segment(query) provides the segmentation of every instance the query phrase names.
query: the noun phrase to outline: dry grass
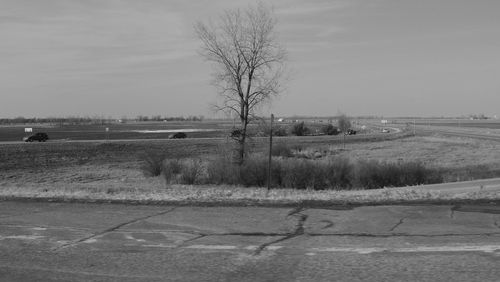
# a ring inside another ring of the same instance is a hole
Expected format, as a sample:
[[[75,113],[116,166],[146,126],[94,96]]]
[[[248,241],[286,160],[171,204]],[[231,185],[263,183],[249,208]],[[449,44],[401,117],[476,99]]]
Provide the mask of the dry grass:
[[[500,199],[498,191],[474,191],[461,194],[427,191],[417,188],[378,189],[367,191],[318,191],[281,189],[271,190],[268,195],[266,189],[258,188],[186,186],[176,185],[166,185],[163,178],[146,178],[140,170],[141,163],[138,156],[146,148],[152,148],[161,152],[167,149],[169,154],[180,157],[184,156],[209,157],[223,141],[219,140],[204,144],[178,142],[166,148],[163,142],[138,143],[100,144],[83,144],[83,148],[71,143],[67,148],[61,148],[37,146],[10,146],[16,149],[8,152],[3,149],[0,155],[7,169],[0,172],[0,197],[54,197],[68,199],[83,199],[178,201],[240,201],[244,200],[261,201],[299,201],[312,200],[344,202],[420,201],[432,199],[449,200],[472,199]],[[442,166],[458,171],[468,166],[483,166],[489,169],[500,169],[500,142],[432,136],[430,137],[414,137],[370,143],[349,143],[344,151],[340,143],[305,141],[300,144],[306,150],[321,152],[323,158],[330,156],[369,160],[388,161],[418,161],[430,166]],[[23,165],[34,157],[42,166],[38,167]],[[21,154],[20,162],[16,162],[16,152]],[[57,161],[57,165],[49,165],[52,160]],[[63,165],[66,159],[69,164]]]
[[[93,184],[57,185],[16,186],[0,184],[0,198],[53,198],[61,200],[83,200],[126,201],[182,203],[189,202],[223,203],[252,202],[258,204],[291,204],[301,202],[328,202],[340,204],[350,204],[404,202],[443,201],[478,200],[500,200],[500,194],[498,190],[493,190],[484,191],[479,188],[466,192],[458,193],[438,191],[427,191],[421,188],[399,188],[368,190],[344,191],[316,191],[285,189],[275,189],[268,191],[264,188],[247,188],[220,186],[207,187],[195,186],[173,185],[167,188],[163,187],[158,178],[149,181],[142,186],[119,183],[109,183],[105,186]]]
[[[357,159],[370,160],[393,161],[402,160],[408,162],[419,162],[433,166],[438,166],[452,168],[461,167],[465,165],[469,166],[484,165],[498,165],[500,158],[500,143],[494,141],[476,140],[464,138],[459,138],[432,136],[427,136],[423,137],[413,137],[385,142],[365,143],[348,145],[346,150],[339,150],[334,147],[330,150],[337,151],[338,155]]]

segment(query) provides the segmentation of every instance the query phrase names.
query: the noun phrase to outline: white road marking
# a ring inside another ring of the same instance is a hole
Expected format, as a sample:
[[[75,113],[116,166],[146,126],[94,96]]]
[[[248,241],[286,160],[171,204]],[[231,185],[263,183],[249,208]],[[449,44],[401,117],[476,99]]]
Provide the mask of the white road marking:
[[[195,249],[216,250],[235,250],[239,249],[250,250],[256,250],[260,247],[254,245],[246,246],[223,245],[222,245],[191,245],[184,248],[191,249]],[[268,246],[263,249],[265,250],[274,251],[283,248],[282,246]]]
[[[40,239],[45,237],[45,236],[27,235],[15,235],[11,236],[0,236],[0,240],[9,239],[27,240],[35,240]]]
[[[393,250],[393,252],[483,252],[492,253],[500,250],[500,245],[483,245],[479,246],[465,245],[457,246],[448,246],[428,247],[424,246],[412,248],[406,248]]]
[[[451,246],[421,246],[402,248],[364,248],[350,247],[344,248],[340,247],[320,248],[311,248],[315,252],[352,252],[360,254],[367,254],[384,252],[403,253],[435,252],[481,252],[492,253],[500,251],[500,245],[455,245]]]
[[[382,248],[366,248],[346,247],[330,247],[328,248],[311,248],[310,250],[314,251],[315,252],[352,252],[360,254],[368,254],[377,252],[381,252],[388,251],[388,249]]]
[[[273,251],[283,248],[282,246],[268,246],[264,249],[268,250]]]
[[[280,249],[284,247],[281,246],[268,246],[263,249],[273,251]],[[255,245],[249,245],[251,246],[243,247],[243,249],[250,250],[256,250],[260,247]]]
[[[396,253],[418,253],[441,252],[473,252],[500,253],[500,244],[495,245],[459,245],[437,246],[422,246],[393,248],[371,247],[336,247],[310,248],[306,249],[306,255],[311,256],[326,252],[346,252],[362,254],[383,253],[381,252]],[[209,245],[195,244],[197,245],[184,246],[180,247],[185,249],[223,251],[226,250],[244,250],[253,251],[257,250],[260,246],[252,245],[245,246],[227,245]],[[177,248],[181,246],[174,244],[140,244],[140,246],[150,248]],[[8,237],[0,237],[0,240],[4,238],[21,239],[36,239],[43,238],[43,236],[12,236]],[[268,246],[263,249],[272,252],[286,247],[277,245],[275,246]],[[97,241],[96,239],[89,239],[84,242],[87,243],[93,243]],[[143,240],[134,239],[140,242]]]
[[[192,249],[199,249],[216,250],[231,250],[238,249],[238,247],[237,246],[227,245],[190,245],[192,246],[188,246],[185,248]]]
[[[419,253],[442,252],[481,252],[494,254],[500,256],[500,244],[479,245],[467,244],[451,244],[453,245],[433,246],[414,246],[390,248],[382,247],[336,247],[306,248],[303,252],[308,256],[313,256],[319,253],[332,252],[344,252],[361,254],[386,253]],[[150,248],[177,248],[197,250],[227,251],[234,250],[240,250],[255,251],[259,249],[259,245],[248,245],[244,246],[234,245],[206,245],[200,244],[185,246],[177,244],[141,244],[135,245]],[[25,235],[10,236],[0,236],[0,241],[6,239],[29,240],[39,240],[47,236]],[[271,251],[276,251],[288,247],[276,245],[272,245],[264,248],[264,250]],[[143,239],[137,239],[127,233],[124,237],[129,240],[133,240],[142,243],[147,241]],[[81,243],[91,244],[98,242],[99,238],[89,238]],[[57,241],[60,243],[65,241]]]
[[[178,247],[177,245],[173,245],[159,244],[147,244],[145,245],[141,245],[142,247],[159,248],[174,248]]]

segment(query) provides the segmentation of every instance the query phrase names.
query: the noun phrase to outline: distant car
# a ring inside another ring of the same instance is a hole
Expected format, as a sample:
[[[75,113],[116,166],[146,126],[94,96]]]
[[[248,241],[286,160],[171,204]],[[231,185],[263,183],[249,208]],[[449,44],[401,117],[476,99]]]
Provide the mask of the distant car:
[[[28,142],[38,141],[39,142],[44,142],[48,140],[49,138],[47,134],[45,133],[36,133],[34,134],[23,138],[23,141]]]
[[[389,129],[384,129],[386,128],[382,129],[382,131],[380,132],[385,133],[389,133],[390,132]]]
[[[345,133],[345,135],[356,135],[356,131],[352,129],[348,129]]]
[[[169,136],[169,139],[183,139],[187,137],[186,133],[182,132],[178,132]]]

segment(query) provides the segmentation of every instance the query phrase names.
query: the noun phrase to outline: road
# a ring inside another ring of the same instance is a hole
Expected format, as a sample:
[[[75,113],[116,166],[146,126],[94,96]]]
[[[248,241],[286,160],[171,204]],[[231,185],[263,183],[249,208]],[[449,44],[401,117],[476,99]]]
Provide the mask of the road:
[[[196,137],[192,138],[180,139],[156,138],[138,138],[116,139],[50,139],[45,142],[37,142],[29,143],[18,140],[12,141],[0,140],[0,145],[31,144],[58,143],[101,143],[112,142],[110,143],[119,142],[153,142],[157,141],[168,142],[192,142],[194,143],[206,141],[222,141],[227,140],[227,137]],[[343,134],[335,135],[326,135],[304,136],[297,137],[295,136],[274,136],[273,139],[290,141],[294,138],[300,138],[298,140],[305,142],[330,142],[334,141],[341,142],[345,141],[348,142],[353,142],[375,140],[392,139],[401,137],[401,130],[397,128],[391,128],[391,133],[375,133],[350,135],[344,136]],[[253,136],[248,142],[267,142],[269,137],[257,137]]]
[[[500,205],[430,206],[386,206],[307,208],[150,206],[106,204],[20,202],[0,202],[0,281],[498,281],[500,273]]]
[[[450,127],[436,126],[429,127],[419,126],[418,131],[425,133],[438,133],[442,135],[455,137],[472,138],[479,139],[496,141],[500,141],[500,135],[498,131],[485,129],[455,128]]]

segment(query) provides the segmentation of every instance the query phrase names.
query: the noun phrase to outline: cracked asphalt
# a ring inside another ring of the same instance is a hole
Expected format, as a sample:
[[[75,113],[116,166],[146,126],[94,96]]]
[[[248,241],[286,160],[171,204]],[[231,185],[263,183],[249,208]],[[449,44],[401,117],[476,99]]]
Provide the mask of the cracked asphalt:
[[[155,206],[139,205],[25,202],[0,201],[0,281],[452,281],[500,281],[500,205],[408,205],[316,208],[226,207]]]

